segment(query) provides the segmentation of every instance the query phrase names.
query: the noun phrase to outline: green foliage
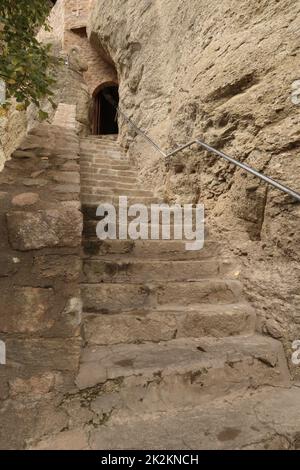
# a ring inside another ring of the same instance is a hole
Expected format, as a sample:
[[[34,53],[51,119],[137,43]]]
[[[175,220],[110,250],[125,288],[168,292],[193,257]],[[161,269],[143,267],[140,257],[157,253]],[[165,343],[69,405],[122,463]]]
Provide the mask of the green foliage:
[[[47,0],[0,0],[0,79],[4,80],[6,84],[6,93],[8,102],[4,106],[4,108],[8,106],[10,98],[14,97],[18,104],[18,109],[25,109],[31,102],[39,107],[42,99],[48,97],[51,103],[51,97],[52,93],[51,88],[55,81],[53,78],[53,70],[58,60],[52,56],[50,50],[51,46],[40,44],[36,38],[36,34],[43,25],[49,32],[49,27],[46,21],[50,11],[50,2]]]

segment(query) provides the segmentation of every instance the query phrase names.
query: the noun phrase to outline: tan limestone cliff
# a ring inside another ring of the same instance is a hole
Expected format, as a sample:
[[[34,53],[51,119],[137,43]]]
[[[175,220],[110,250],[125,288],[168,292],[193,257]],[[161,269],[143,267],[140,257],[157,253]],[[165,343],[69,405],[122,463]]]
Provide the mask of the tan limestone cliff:
[[[112,1],[94,0],[88,27],[89,36],[97,39],[114,63],[118,71],[122,108],[141,127],[165,149],[170,149],[200,135],[206,142],[299,191],[300,187],[299,167],[300,123],[299,105],[292,103],[291,96],[293,83],[299,78],[300,5],[297,0],[274,0],[251,2],[245,0],[219,1],[190,0]],[[291,199],[223,161],[196,149],[179,154],[166,169],[160,156],[139,137],[123,125],[122,130],[123,144],[129,147],[129,153],[138,164],[142,180],[169,201],[188,202],[204,202],[211,223],[241,260],[241,277],[246,284],[248,295],[260,314],[259,328],[266,333],[281,339],[290,358],[292,341],[300,338],[299,289],[300,207]]]

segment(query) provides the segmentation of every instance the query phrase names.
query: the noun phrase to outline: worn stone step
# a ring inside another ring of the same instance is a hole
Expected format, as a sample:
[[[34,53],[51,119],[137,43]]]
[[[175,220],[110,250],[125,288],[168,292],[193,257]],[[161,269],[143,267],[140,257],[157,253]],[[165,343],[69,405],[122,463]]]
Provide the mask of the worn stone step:
[[[104,170],[113,170],[128,171],[132,171],[133,167],[131,165],[126,162],[122,163],[123,162],[115,162],[111,161],[99,162],[95,161],[97,162],[89,162],[91,163],[90,167],[86,167],[85,170],[88,170],[89,168],[93,169]],[[84,170],[84,169],[81,163],[81,169]]]
[[[138,180],[132,175],[127,176],[127,175],[123,176],[115,175],[113,179],[111,179],[111,175],[103,175],[101,170],[96,169],[92,169],[87,171],[80,171],[80,178],[82,182],[86,181],[90,182],[88,184],[92,186],[96,186],[100,184],[104,186],[110,182],[119,186],[119,181],[121,185],[123,181],[125,185],[126,184],[135,184],[139,186]]]
[[[95,163],[101,164],[102,163],[122,163],[124,162],[130,164],[130,161],[124,156],[118,152],[116,152],[105,150],[107,151],[98,152],[100,151],[87,153],[88,152],[81,152],[80,156],[80,160],[82,164]]]
[[[97,206],[93,204],[88,205],[84,204],[83,209],[84,213],[89,214],[89,218],[91,219],[91,224],[93,220],[95,221],[99,221],[100,219],[96,214]],[[161,213],[160,211],[159,218],[159,224],[168,224],[169,222],[169,217],[162,217]],[[152,219],[151,207],[151,203],[147,206],[148,214],[148,221],[149,223]],[[172,211],[170,211],[170,221],[172,225],[177,220]],[[194,207],[192,210],[193,221],[195,222],[196,218],[196,210]],[[163,202],[157,198],[155,198],[157,202],[153,203],[163,205]],[[182,224],[184,219],[183,220],[184,211],[182,206],[181,217]],[[128,220],[137,218],[135,214],[134,216],[130,217],[128,215]]]
[[[126,170],[105,169],[101,169],[97,172],[102,175],[101,176],[101,177],[105,177],[114,176],[119,178],[120,177],[130,177],[135,178],[137,177],[137,173],[134,169]]]
[[[235,391],[246,392],[249,388],[256,389],[261,386],[289,386],[289,375],[283,350],[281,343],[271,338],[257,335],[245,335],[222,338],[203,338],[199,339],[183,338],[158,343],[126,344],[103,346],[89,346],[83,349],[79,371],[76,382],[80,390],[97,388],[99,392],[94,402],[89,404],[97,414],[109,416],[111,420],[131,418],[151,413],[173,411],[203,404],[225,395],[228,399]]]
[[[100,143],[102,142],[96,143],[88,143],[80,146],[80,151],[83,155],[84,152],[85,154],[106,152],[113,152],[117,153],[121,155],[125,155],[123,151],[118,144],[114,143]]]
[[[121,188],[118,189],[110,188],[104,185],[101,188],[100,184],[99,187],[91,186],[92,187],[81,185],[81,190],[83,194],[98,195],[101,197],[110,196],[115,197],[122,196],[126,196],[131,197],[129,196],[140,197],[153,197],[152,191],[150,191],[139,189],[134,189],[136,188],[130,189],[128,188],[125,190]]]
[[[99,152],[101,151],[81,152],[80,155],[80,161],[83,163],[81,164],[94,163],[125,162],[129,164],[131,164],[130,160],[123,154],[119,152],[106,150],[106,151]]]
[[[111,141],[92,140],[90,141],[81,141],[80,143],[80,147],[81,151],[85,151],[94,150],[101,149],[99,150],[105,149],[111,150],[110,149],[117,151],[122,152],[122,150],[120,146],[117,142]]]
[[[101,141],[114,141],[118,139],[119,135],[120,134],[94,134],[96,135],[92,134],[90,135],[82,138],[82,141],[96,140],[96,141],[100,140]]]
[[[300,395],[298,386],[291,387],[262,387],[256,391],[250,390],[245,393],[236,392],[227,397],[219,397],[206,403],[182,410],[163,412],[137,416],[132,419],[120,420],[106,419],[105,426],[94,425],[100,420],[96,410],[92,413],[95,423],[82,425],[77,424],[75,428],[62,431],[50,437],[44,437],[30,448],[34,450],[76,450],[81,449],[113,451],[134,449],[138,450],[171,451],[175,449],[190,450],[284,450],[299,450],[300,418]],[[195,456],[185,457],[184,462],[197,463]],[[97,398],[93,397],[92,402],[92,409]],[[171,463],[176,462],[175,458],[171,457]]]
[[[83,276],[84,282],[90,283],[109,282],[124,282],[128,283],[157,282],[163,282],[166,278],[168,282],[175,281],[196,281],[200,279],[206,279],[210,277],[215,277],[221,274],[225,277],[226,271],[231,265],[217,258],[212,258],[203,260],[171,261],[137,259],[133,260],[129,258],[121,260],[112,260],[108,259],[88,259],[84,261],[83,268]]]
[[[113,146],[116,148],[122,149],[121,148],[118,142],[114,139],[96,139],[92,138],[94,139],[81,139],[80,142],[80,146],[83,148],[90,146]]]
[[[88,182],[91,185],[110,185],[114,187],[120,187],[120,185],[129,186],[127,187],[137,186],[138,184],[137,178],[133,177],[124,176],[122,177],[116,175],[112,175],[108,177],[105,177],[100,174],[96,174],[92,172],[90,173],[92,174],[82,177],[82,181]]]
[[[100,175],[93,175],[81,175],[81,184],[85,186],[97,188],[106,187],[110,189],[115,189],[119,188],[124,187],[124,189],[143,189],[135,178],[119,178],[109,179],[111,177],[105,178]]]
[[[138,231],[143,234],[143,239],[156,239],[165,240],[171,239],[173,240],[180,239],[188,241],[186,237],[183,225],[173,224],[171,220],[170,225],[166,224],[154,224],[149,222],[139,224]],[[85,216],[84,231],[85,236],[97,237],[97,227],[99,222],[104,219],[104,216],[96,218],[99,220],[91,220],[86,217]],[[125,224],[119,224],[118,215],[116,222],[117,232],[117,237],[122,230],[128,233],[128,229],[134,217],[128,217],[127,225]],[[208,229],[204,227],[204,237],[208,237]],[[193,221],[192,225],[194,231],[196,227],[196,221]],[[181,236],[178,239],[178,234]]]
[[[81,137],[80,141],[80,145],[83,147],[91,145],[96,145],[94,146],[101,145],[114,146],[117,148],[121,149],[121,147],[119,143],[118,144],[117,139],[113,139],[99,138],[98,139],[94,138],[88,139],[84,138],[82,139]]]
[[[80,161],[82,165],[86,165],[90,163],[96,164],[119,163],[126,163],[130,165],[131,165],[131,162],[123,155],[119,153],[111,151],[111,152],[107,151],[103,152],[96,151],[88,153],[86,152],[81,152],[80,155]]]
[[[138,310],[127,313],[111,314],[113,315],[89,313],[83,315],[83,326],[84,338],[88,345],[107,345],[124,343],[128,344],[132,343],[165,341],[177,338],[188,337],[199,338],[207,336],[220,337],[254,333],[256,318],[254,310],[248,304],[210,305],[201,305],[169,309]]]
[[[162,240],[164,239],[168,240],[169,239],[174,240],[178,239],[177,234],[179,230],[182,235],[180,238],[183,240],[189,241],[185,237],[182,227],[170,225],[169,227],[165,225],[149,224],[145,223],[139,225],[138,232],[142,231],[144,240],[151,239],[152,235],[152,231],[155,230],[155,238]],[[84,228],[83,232],[86,237],[90,236],[95,238],[97,235],[97,226],[100,221],[85,221]],[[123,233],[122,230],[128,233],[128,228],[130,225],[130,219],[127,225],[121,224],[121,226],[118,221],[116,225],[117,229],[117,238],[120,232]]]
[[[134,171],[130,170],[113,170],[109,169],[105,170],[96,166],[95,167],[87,169],[81,169],[80,172],[81,178],[88,177],[90,176],[95,177],[100,176],[98,177],[104,179],[108,179],[112,176],[114,176],[117,180],[129,178],[133,178],[136,179],[136,174]]]
[[[99,165],[106,164],[124,164],[131,165],[131,162],[126,158],[119,154],[104,155],[100,155],[94,154],[84,156],[81,153],[80,158],[81,165],[95,164]]]
[[[83,152],[87,152],[91,150],[112,150],[120,153],[124,153],[123,149],[120,146],[117,142],[111,141],[112,142],[106,141],[92,141],[88,142],[81,142],[80,145],[80,150]]]
[[[104,196],[102,197],[98,195],[92,195],[88,193],[82,193],[81,201],[83,205],[98,205],[104,203],[109,203],[118,206],[119,202],[119,197],[115,196]],[[161,203],[160,199],[156,197],[149,197],[133,196],[129,196],[128,199],[128,205],[139,204],[146,204],[144,205]]]
[[[98,179],[93,179],[90,177],[83,177],[82,176],[81,181],[82,188],[87,189],[93,188],[94,189],[104,188],[107,190],[111,191],[122,190],[126,195],[126,191],[139,190],[141,190],[140,189],[139,185],[135,182],[136,183],[127,183],[121,182],[119,183],[115,181],[109,181],[104,179],[96,180]]]
[[[104,426],[91,427],[80,432],[80,447],[84,448],[88,441],[90,450],[129,450],[133,449],[142,450],[169,450],[180,449],[189,451],[194,450],[273,450],[278,451],[299,450],[300,418],[300,399],[299,386],[283,388],[277,388],[265,387],[255,392],[251,391],[243,394],[236,393],[229,401],[227,397],[209,401],[209,406],[205,403],[192,409],[166,413],[156,413],[150,416],[140,416],[135,419],[118,422],[109,422]],[[64,431],[56,436],[56,448],[66,448],[66,443],[72,444],[72,434],[68,436],[69,431]],[[42,449],[54,447],[46,440],[37,448]],[[188,461],[196,463],[189,458]]]
[[[97,150],[97,151],[84,152],[80,151],[80,161],[83,165],[90,163],[98,164],[111,163],[122,163],[124,162],[131,165],[130,160],[124,155],[118,152],[106,150],[101,151]]]
[[[239,302],[242,297],[242,287],[239,281],[235,280],[223,280],[210,278],[192,282],[168,282],[168,279],[161,283],[118,283],[83,283],[81,287],[84,309],[88,312],[93,312],[97,311],[101,313],[131,310],[138,308],[157,308],[158,306],[167,305],[171,306],[176,305],[190,305],[202,303],[210,304],[221,303],[225,304]]]
[[[91,140],[92,142],[93,140],[100,141],[115,141],[118,139],[119,135],[120,134],[91,134],[91,135],[84,137],[80,138],[82,142],[89,141]]]
[[[100,146],[96,147],[95,146],[92,146],[88,147],[80,148],[80,154],[82,159],[87,159],[95,157],[110,158],[114,156],[118,158],[127,158],[126,155],[117,148],[104,146]]]
[[[205,259],[219,254],[221,250],[221,245],[217,242],[206,238],[204,242],[204,247],[200,250],[187,252],[184,241],[170,240],[100,240],[96,238],[83,239],[84,250],[86,257],[95,256],[115,255],[120,260],[129,256],[139,258],[139,257],[163,260],[164,259],[181,260],[190,259],[194,260]]]

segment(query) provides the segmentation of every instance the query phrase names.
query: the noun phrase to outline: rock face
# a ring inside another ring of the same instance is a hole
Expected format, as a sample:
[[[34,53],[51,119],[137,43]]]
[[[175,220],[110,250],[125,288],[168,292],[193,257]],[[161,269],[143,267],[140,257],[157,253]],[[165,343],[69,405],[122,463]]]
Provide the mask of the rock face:
[[[295,88],[299,79],[299,3],[295,0],[270,1],[257,3],[242,1],[157,0],[144,2],[135,0],[106,2],[102,0],[94,0],[88,27],[89,36],[96,37],[113,61],[118,71],[122,109],[164,149],[171,149],[197,136],[219,149],[299,191],[299,129],[300,123],[299,100],[295,99]],[[242,258],[241,276],[246,285],[248,296],[258,310],[261,330],[273,334],[275,330],[268,325],[276,323],[276,338],[280,334],[289,359],[291,355],[291,341],[300,338],[299,324],[295,321],[299,306],[299,205],[283,194],[227,163],[196,148],[180,153],[165,166],[160,156],[124,123],[121,127],[123,143],[138,166],[143,182],[168,200],[182,202],[204,202],[208,217],[226,245]],[[299,375],[299,369],[291,365],[294,374]]]

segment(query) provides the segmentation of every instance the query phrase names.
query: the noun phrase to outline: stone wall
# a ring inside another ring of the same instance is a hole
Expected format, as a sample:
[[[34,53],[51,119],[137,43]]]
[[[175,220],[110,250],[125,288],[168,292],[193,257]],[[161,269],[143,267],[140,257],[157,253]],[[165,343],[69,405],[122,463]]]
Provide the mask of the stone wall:
[[[27,121],[25,112],[21,112],[16,110],[14,105],[12,105],[8,112],[7,116],[0,117],[0,171],[2,170],[5,162],[16,148],[22,139],[26,134]]]
[[[77,29],[78,28],[85,27],[87,23],[90,11],[91,0],[64,0],[65,6],[65,30]]]
[[[37,37],[42,42],[53,42],[53,40],[64,48],[65,32],[74,29],[85,27],[87,23],[90,10],[90,6],[91,0],[58,0],[52,9],[48,19],[48,23],[50,27],[50,31],[46,31],[43,27]]]
[[[56,90],[61,91],[65,91],[64,97],[60,98],[65,102],[77,102],[77,118],[78,122],[82,124],[78,129],[84,133],[83,129],[85,126],[87,135],[89,132],[89,113],[90,109],[86,109],[86,92],[91,96],[97,87],[102,84],[111,82],[118,83],[118,79],[116,70],[106,57],[102,55],[97,47],[97,43],[93,44],[87,39],[86,27],[88,23],[88,19],[91,9],[92,0],[59,0],[52,10],[49,19],[49,23],[52,30],[48,33],[43,30],[39,33],[39,39],[43,42],[52,42],[61,52],[64,56],[69,55],[70,59],[70,67],[73,71],[82,72],[84,82],[88,88],[75,98],[71,92],[74,88],[74,84],[67,86],[60,81],[60,73],[58,73]],[[75,53],[76,57],[74,62],[73,54]],[[85,99],[85,105],[81,105]],[[47,112],[51,112],[48,106]],[[87,107],[90,108],[90,102]]]
[[[299,34],[298,21],[300,6],[297,0],[272,0],[257,2],[234,0],[217,1],[191,0],[111,1],[95,0],[87,29],[90,38],[96,37],[115,64],[119,76],[121,101],[124,111],[165,149],[171,149],[199,135],[208,143],[249,164],[300,192],[299,165],[299,106],[291,101],[292,85],[299,77]],[[218,158],[196,149],[181,153],[166,166],[159,155],[124,123],[121,127],[122,141],[139,168],[143,182],[170,201],[191,202],[204,201],[209,224],[241,261],[240,277],[246,285],[247,294],[257,310],[260,319],[258,327],[265,333],[281,339],[290,360],[292,341],[300,338],[299,306],[300,216],[299,205],[288,197]],[[292,366],[294,373],[300,375],[299,369]]]
[[[71,51],[71,44],[67,43],[67,48],[64,52],[63,47],[65,39],[68,34],[73,35],[73,33],[67,31],[65,23],[65,7],[72,8],[66,0],[58,0],[51,12],[49,18],[49,23],[51,27],[51,31],[41,30],[38,35],[38,39],[42,42],[53,44],[53,54],[67,60],[68,54],[72,56],[69,61],[69,66],[65,64],[58,67],[55,73],[56,83],[53,88],[54,95],[52,98],[57,105],[61,102],[71,104],[76,103],[76,109],[77,131],[84,134],[89,134],[90,130],[89,113],[91,101],[90,96],[90,90],[87,85],[83,76],[82,72],[86,70],[88,66],[84,58],[86,54],[85,50],[81,47],[75,51],[75,58]],[[36,106],[30,105],[26,112],[16,111],[13,104],[6,117],[0,119],[0,172],[3,167],[4,162],[9,158],[20,142],[26,135],[27,131],[38,124]],[[55,113],[55,111],[46,98],[42,103],[42,109],[48,113],[50,123]],[[92,65],[94,76],[98,71]],[[88,41],[85,48],[88,51]],[[73,46],[77,45],[75,40]]]
[[[77,370],[81,344],[80,330],[81,316],[80,288],[79,283],[81,268],[80,254],[82,225],[79,196],[79,141],[75,131],[75,119],[66,127],[42,124],[31,130],[0,174],[0,288],[1,292],[0,315],[0,340],[5,341],[7,354],[6,365],[0,365],[0,449],[25,448],[28,440],[68,428],[69,418],[63,410],[57,408],[62,395],[73,389],[74,374]],[[75,109],[69,109],[70,117]],[[59,108],[60,115],[63,110]]]
[[[90,134],[91,97],[96,88],[100,85],[106,83],[118,83],[118,77],[115,69],[100,52],[96,44],[91,44],[87,38],[86,27],[90,10],[90,0],[58,0],[52,10],[48,20],[51,30],[47,31],[43,28],[38,34],[38,39],[45,43],[52,43],[54,55],[62,57],[68,64],[59,66],[55,73],[56,83],[53,88],[54,95],[52,99],[57,104],[61,102],[69,104],[76,103],[77,132],[83,135]],[[37,108],[31,104],[25,113],[16,111],[13,105],[6,118],[0,118],[0,172],[4,163],[16,148],[28,130],[37,125]],[[55,112],[46,98],[42,104],[42,109],[48,113],[50,123]]]
[[[76,47],[87,65],[87,69],[84,71],[83,76],[91,96],[97,87],[102,84],[109,82],[119,83],[115,68],[101,57],[97,48],[90,43],[87,37],[85,29],[81,30],[66,31],[65,36],[65,49],[69,51]]]
[[[58,0],[54,6],[51,11],[48,19],[48,23],[50,27],[50,31],[46,31],[45,28],[42,28],[37,35],[37,39],[41,42],[47,43],[55,41],[57,43],[62,47],[64,38],[64,32],[65,10],[65,0]]]

